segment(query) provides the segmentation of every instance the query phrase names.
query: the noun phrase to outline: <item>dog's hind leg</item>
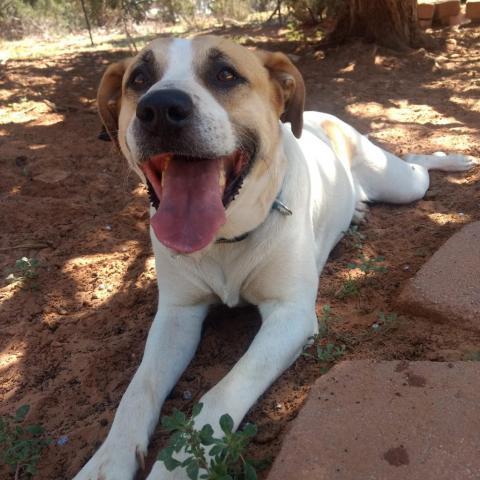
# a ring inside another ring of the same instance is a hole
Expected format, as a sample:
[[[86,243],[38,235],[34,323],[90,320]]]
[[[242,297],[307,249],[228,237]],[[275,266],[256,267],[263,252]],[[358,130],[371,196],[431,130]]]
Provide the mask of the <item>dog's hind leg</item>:
[[[440,153],[432,155],[409,155],[403,160],[389,152],[382,149],[375,145],[363,136],[359,136],[355,155],[351,169],[357,191],[357,197],[359,201],[370,201],[404,204],[422,199],[429,187],[429,170],[435,169],[447,171],[467,171],[475,165],[472,158],[457,154],[448,155]]]
[[[421,165],[428,170],[439,170],[448,172],[451,171],[468,171],[476,164],[472,157],[459,154],[447,154],[443,152],[436,152],[432,155],[414,154],[408,154],[403,157],[406,162],[413,164]]]

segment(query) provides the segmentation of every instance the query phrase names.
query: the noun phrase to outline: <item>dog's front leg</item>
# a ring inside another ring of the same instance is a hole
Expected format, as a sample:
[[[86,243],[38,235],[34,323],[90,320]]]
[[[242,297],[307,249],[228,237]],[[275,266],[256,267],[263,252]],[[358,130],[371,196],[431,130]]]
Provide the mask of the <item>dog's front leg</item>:
[[[281,373],[291,365],[301,352],[308,340],[318,329],[314,302],[308,307],[301,302],[297,303],[269,302],[259,306],[263,321],[260,329],[246,353],[223,379],[200,400],[203,404],[203,408],[195,423],[198,429],[209,423],[213,428],[216,436],[222,436],[219,423],[220,416],[226,413],[231,414],[236,429],[245,415],[254,403]],[[167,471],[162,463],[157,460],[147,480],[187,480],[186,472],[177,470],[171,473]]]
[[[142,361],[119,405],[110,431],[104,443],[90,460],[77,475],[74,480],[131,480],[142,461],[147,449],[149,437],[158,420],[160,409],[166,397],[191,359],[199,342],[203,320],[206,314],[207,305],[189,307],[171,306],[161,307],[156,315],[148,335],[145,351]]]

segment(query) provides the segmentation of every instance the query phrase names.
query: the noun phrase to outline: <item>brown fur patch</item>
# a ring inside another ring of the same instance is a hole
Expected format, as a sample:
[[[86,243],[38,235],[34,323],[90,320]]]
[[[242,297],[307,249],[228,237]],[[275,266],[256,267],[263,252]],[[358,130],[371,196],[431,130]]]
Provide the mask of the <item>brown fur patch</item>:
[[[348,135],[346,135],[340,126],[336,123],[330,120],[326,120],[321,124],[323,129],[329,139],[337,157],[341,159],[346,159],[351,167],[352,165],[353,158],[356,152],[356,147]]]

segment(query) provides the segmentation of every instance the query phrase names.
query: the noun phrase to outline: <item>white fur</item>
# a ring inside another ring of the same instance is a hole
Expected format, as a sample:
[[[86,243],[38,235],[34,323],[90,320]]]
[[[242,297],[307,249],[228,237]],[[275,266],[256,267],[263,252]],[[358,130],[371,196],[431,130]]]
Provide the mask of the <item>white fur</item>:
[[[266,218],[256,218],[255,230],[243,241],[231,244],[215,244],[197,256],[174,256],[152,235],[160,295],[158,310],[149,333],[143,359],[119,406],[110,432],[103,445],[74,480],[132,480],[138,467],[135,452],[146,452],[149,438],[157,422],[162,404],[184,369],[191,360],[200,338],[201,326],[209,305],[220,301],[232,306],[244,301],[258,306],[262,316],[262,326],[246,353],[223,379],[202,397],[203,409],[195,424],[199,426],[209,423],[218,431],[218,418],[225,413],[231,414],[236,428],[257,399],[298,356],[309,337],[318,330],[315,308],[319,276],[330,251],[347,229],[360,202],[381,201],[407,203],[420,199],[428,187],[428,169],[464,170],[471,164],[462,156],[414,156],[406,162],[377,147],[347,124],[329,115],[309,111],[304,115],[305,127],[301,140],[295,139],[287,126],[281,125],[281,142],[278,153],[285,161],[275,174],[281,184],[281,199],[294,213],[289,218],[273,210]],[[326,119],[335,123],[357,148],[353,160],[337,156],[321,126]],[[187,480],[183,471],[168,472],[160,462],[156,462],[148,480]],[[174,65],[168,78],[178,79],[183,74],[180,66]],[[251,223],[240,214],[236,220],[243,227]],[[243,206],[248,214],[255,209],[246,199]],[[264,186],[250,185],[252,195]]]

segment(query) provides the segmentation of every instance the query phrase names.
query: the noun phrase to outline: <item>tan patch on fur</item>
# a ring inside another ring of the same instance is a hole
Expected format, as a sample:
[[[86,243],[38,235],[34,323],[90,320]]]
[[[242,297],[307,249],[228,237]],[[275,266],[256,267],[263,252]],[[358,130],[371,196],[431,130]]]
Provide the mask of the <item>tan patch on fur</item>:
[[[283,109],[283,101],[279,101],[278,87],[275,82],[272,82],[269,73],[256,52],[235,43],[228,39],[214,36],[198,36],[193,39],[193,44],[195,64],[193,68],[198,71],[207,59],[208,52],[215,48],[226,55],[239,74],[248,80],[248,85],[242,86],[226,93],[211,91],[217,100],[227,112],[232,122],[242,135],[242,128],[254,130],[260,137],[260,142],[262,149],[258,154],[258,160],[249,176],[255,177],[263,175],[269,167],[279,140],[279,133],[278,121]]]
[[[112,139],[117,139],[118,120],[122,105],[122,84],[125,72],[134,59],[128,58],[110,65],[105,72],[101,80],[97,95],[97,103],[100,116],[105,127]]]
[[[346,135],[338,124],[329,120],[323,121],[322,127],[327,136],[336,155],[340,159],[346,159],[351,167],[352,165],[353,158],[356,152],[356,147],[350,138]]]

